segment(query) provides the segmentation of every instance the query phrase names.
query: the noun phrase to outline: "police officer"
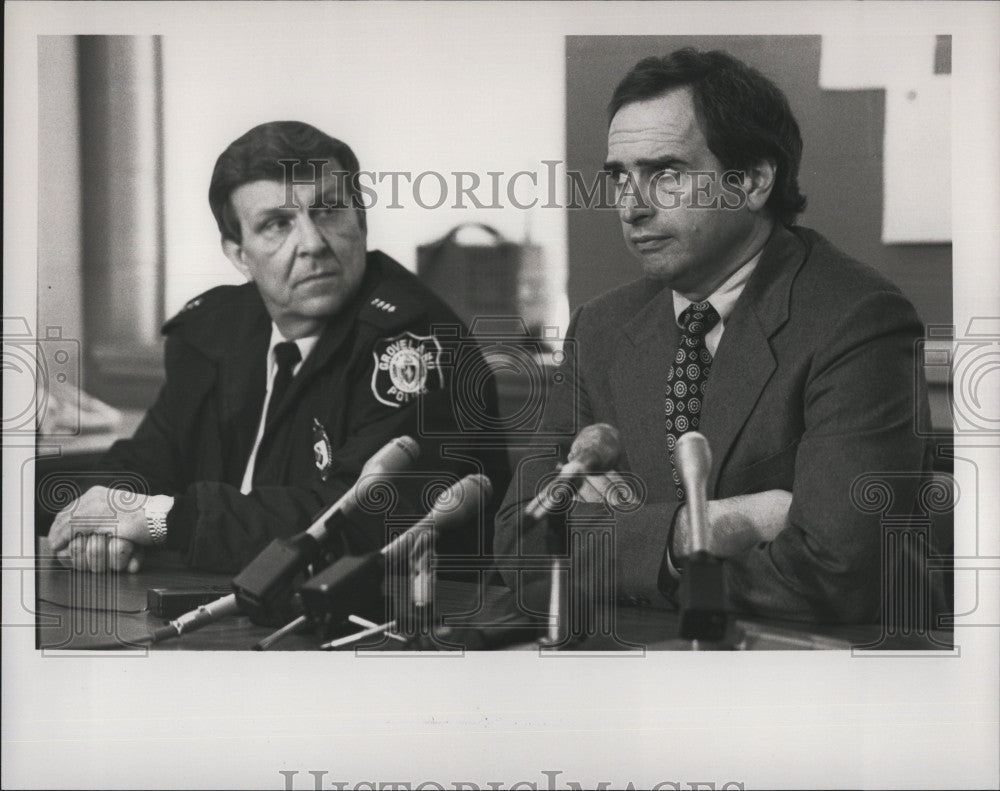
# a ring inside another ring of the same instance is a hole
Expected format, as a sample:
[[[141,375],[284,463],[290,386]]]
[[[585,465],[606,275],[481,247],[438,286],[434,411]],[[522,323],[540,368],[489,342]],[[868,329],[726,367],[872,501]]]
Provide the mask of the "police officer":
[[[143,546],[162,546],[180,551],[194,568],[230,572],[239,570],[273,538],[302,531],[322,507],[333,503],[354,483],[365,461],[392,438],[409,433],[420,441],[424,469],[461,475],[485,470],[502,493],[507,464],[503,453],[465,450],[465,466],[442,458],[439,445],[424,436],[456,434],[455,344],[463,342],[459,318],[412,274],[380,251],[366,252],[366,218],[357,182],[358,160],[349,146],[304,123],[287,121],[258,125],[232,143],[216,161],[208,198],[221,233],[223,253],[250,282],[241,286],[219,286],[194,299],[166,324],[166,383],[133,438],[117,442],[104,458],[103,470],[139,475],[150,496],[133,506],[112,487],[94,486],[58,515],[49,534],[52,549],[69,564],[94,571],[139,567]],[[377,536],[356,534],[346,525],[337,538],[341,551],[372,548]],[[490,546],[489,521],[454,544],[466,552]],[[477,382],[488,415],[496,410],[495,384],[490,376]]]

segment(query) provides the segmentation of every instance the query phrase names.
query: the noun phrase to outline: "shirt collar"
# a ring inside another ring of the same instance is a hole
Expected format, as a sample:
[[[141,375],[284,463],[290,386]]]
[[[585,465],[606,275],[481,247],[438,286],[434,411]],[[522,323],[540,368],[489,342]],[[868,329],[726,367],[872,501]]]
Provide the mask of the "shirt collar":
[[[306,360],[306,359],[315,346],[320,337],[319,334],[297,339],[293,342],[297,345],[301,358],[300,363]],[[272,322],[268,353],[268,358],[269,365],[274,365],[274,360],[273,350],[279,344],[287,340],[281,333],[277,326]]]
[[[731,314],[742,291],[757,265],[763,253],[762,249],[757,254],[739,268],[711,294],[704,301],[710,302],[719,315],[723,324]],[[680,315],[693,303],[674,290],[672,294],[675,319],[680,325]]]

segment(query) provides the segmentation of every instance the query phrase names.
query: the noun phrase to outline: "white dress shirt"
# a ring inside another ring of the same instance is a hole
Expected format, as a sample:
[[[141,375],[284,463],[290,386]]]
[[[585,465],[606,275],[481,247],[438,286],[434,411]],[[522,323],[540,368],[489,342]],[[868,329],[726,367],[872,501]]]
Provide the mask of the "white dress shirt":
[[[714,357],[724,331],[726,321],[731,314],[742,291],[760,260],[763,250],[761,251],[738,269],[711,294],[704,301],[710,302],[720,316],[720,321],[705,335],[705,344],[710,354]],[[672,294],[675,319],[680,327],[680,315],[693,303],[674,290]]]
[[[272,330],[267,357],[268,363],[266,392],[263,406],[254,443],[242,481],[240,489],[241,493],[246,494],[251,491],[256,457],[265,428],[267,413],[277,369],[277,362],[274,352],[275,346],[287,340],[281,334],[276,325],[272,324]],[[316,335],[294,340],[302,357],[292,370],[293,379],[299,371],[304,362],[313,349],[320,336]]]

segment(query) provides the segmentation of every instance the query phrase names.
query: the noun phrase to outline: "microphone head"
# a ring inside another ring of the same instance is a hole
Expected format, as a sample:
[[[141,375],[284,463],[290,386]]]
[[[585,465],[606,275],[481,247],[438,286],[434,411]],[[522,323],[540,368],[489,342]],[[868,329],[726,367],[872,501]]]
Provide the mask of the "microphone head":
[[[680,476],[685,485],[689,489],[698,482],[703,482],[707,480],[712,464],[712,456],[708,441],[703,434],[695,431],[684,433],[678,440],[675,451],[675,462]]]
[[[470,474],[450,486],[439,494],[428,516],[438,518],[445,517],[450,521],[464,519],[478,513],[481,503],[490,499],[492,495],[492,485],[488,477],[482,474]]]
[[[620,438],[617,429],[605,422],[588,426],[580,431],[572,445],[567,458],[569,462],[577,461],[590,469],[609,469],[616,464],[620,455]]]
[[[417,442],[409,436],[401,436],[391,440],[372,456],[363,466],[359,478],[369,475],[385,472],[401,471],[409,468],[419,456],[420,448]]]
[[[492,486],[490,480],[483,474],[469,475],[454,483],[438,495],[430,511],[418,522],[383,548],[382,553],[389,563],[397,563],[403,551],[412,550],[414,544],[423,534],[431,532],[438,533],[443,530],[448,530],[474,519],[479,520],[481,504],[492,496]]]

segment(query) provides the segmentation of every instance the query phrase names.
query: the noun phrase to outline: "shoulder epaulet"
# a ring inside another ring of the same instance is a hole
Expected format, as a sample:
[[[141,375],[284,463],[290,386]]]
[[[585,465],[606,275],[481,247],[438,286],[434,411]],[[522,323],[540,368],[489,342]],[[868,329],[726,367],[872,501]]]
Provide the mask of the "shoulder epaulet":
[[[390,294],[388,289],[380,288],[371,296],[367,300],[358,313],[358,319],[383,329],[389,329],[404,325],[422,312],[421,306],[405,295],[400,299],[398,294]]]
[[[161,331],[165,334],[176,326],[218,306],[227,303],[242,291],[242,287],[234,286],[217,286],[191,299],[172,317],[165,322]]]
[[[362,321],[384,330],[392,329],[406,325],[427,312],[428,306],[416,277],[405,271],[400,272],[382,263],[383,277],[373,290],[365,297],[365,301],[358,313],[358,320]]]
[[[371,251],[369,263],[378,267],[381,276],[378,283],[367,295],[358,315],[358,319],[383,330],[389,330],[404,327],[423,317],[425,324],[461,324],[460,320],[446,303],[412,272],[380,251]]]

